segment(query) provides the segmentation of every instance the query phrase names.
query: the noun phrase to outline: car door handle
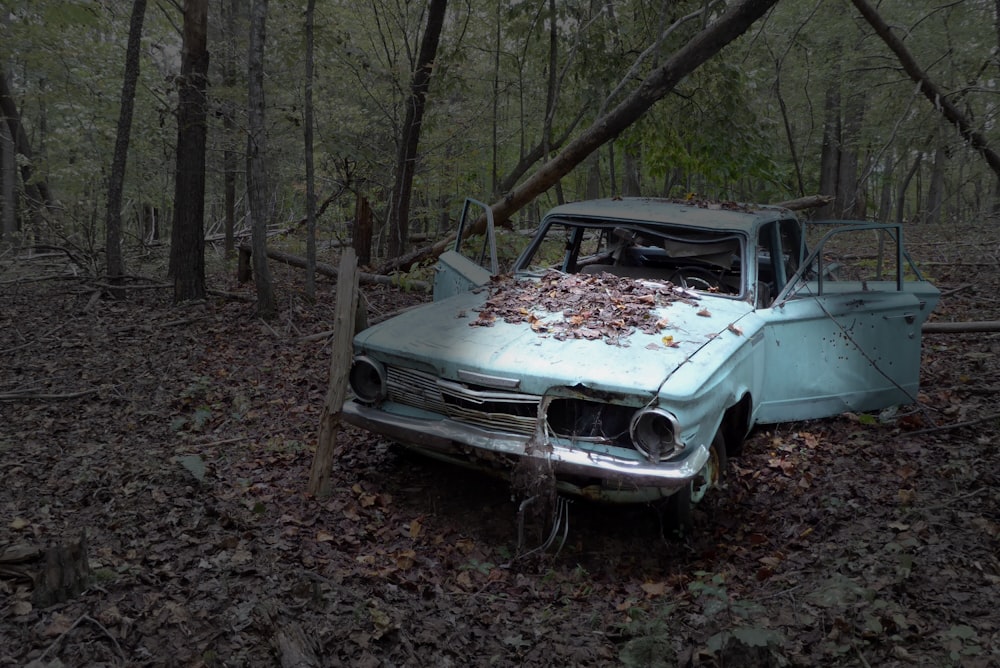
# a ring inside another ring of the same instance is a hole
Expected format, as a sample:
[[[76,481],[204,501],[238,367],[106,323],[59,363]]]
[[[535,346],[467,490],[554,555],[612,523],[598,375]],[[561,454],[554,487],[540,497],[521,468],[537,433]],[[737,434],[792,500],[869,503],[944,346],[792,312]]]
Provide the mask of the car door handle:
[[[915,320],[915,315],[911,313],[905,313],[900,315],[884,316],[884,319],[891,321],[900,319],[904,320],[908,324],[914,324]]]

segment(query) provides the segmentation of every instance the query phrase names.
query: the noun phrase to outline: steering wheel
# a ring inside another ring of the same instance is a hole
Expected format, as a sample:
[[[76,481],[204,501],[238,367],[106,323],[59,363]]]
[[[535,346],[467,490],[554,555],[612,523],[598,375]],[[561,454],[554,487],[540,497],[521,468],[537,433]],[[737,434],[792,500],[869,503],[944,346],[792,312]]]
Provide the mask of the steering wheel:
[[[680,267],[670,276],[669,280],[676,285],[686,288],[704,291],[718,291],[722,288],[719,276],[715,273],[705,268],[694,266]]]

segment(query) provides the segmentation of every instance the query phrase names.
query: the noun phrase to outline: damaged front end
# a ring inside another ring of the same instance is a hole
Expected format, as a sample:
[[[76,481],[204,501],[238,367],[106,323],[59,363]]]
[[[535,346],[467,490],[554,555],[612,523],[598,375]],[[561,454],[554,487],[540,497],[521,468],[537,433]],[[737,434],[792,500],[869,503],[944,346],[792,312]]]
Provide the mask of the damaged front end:
[[[652,397],[632,396],[592,390],[581,385],[549,387],[541,396],[442,378],[426,372],[383,365],[367,356],[357,359],[350,378],[357,400],[344,406],[344,418],[351,423],[440,459],[506,475],[522,460],[532,460],[555,477],[558,490],[591,499],[615,502],[641,502],[669,496],[697,478],[709,457],[709,443],[685,443],[676,417],[666,410],[650,405]],[[491,377],[492,385],[516,385],[516,380]]]

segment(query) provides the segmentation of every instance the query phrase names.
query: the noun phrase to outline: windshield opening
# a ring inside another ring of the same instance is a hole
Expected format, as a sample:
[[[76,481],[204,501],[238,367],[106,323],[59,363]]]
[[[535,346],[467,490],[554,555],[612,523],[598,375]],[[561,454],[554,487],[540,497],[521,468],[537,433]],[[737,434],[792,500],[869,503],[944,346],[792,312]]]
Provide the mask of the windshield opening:
[[[697,291],[736,297],[745,294],[745,284],[742,260],[745,246],[743,236],[733,232],[664,225],[651,226],[627,221],[571,221],[558,220],[548,222],[516,264],[515,271],[522,274],[540,275],[549,270],[556,269],[569,274],[606,272],[618,276],[654,281],[665,281]]]

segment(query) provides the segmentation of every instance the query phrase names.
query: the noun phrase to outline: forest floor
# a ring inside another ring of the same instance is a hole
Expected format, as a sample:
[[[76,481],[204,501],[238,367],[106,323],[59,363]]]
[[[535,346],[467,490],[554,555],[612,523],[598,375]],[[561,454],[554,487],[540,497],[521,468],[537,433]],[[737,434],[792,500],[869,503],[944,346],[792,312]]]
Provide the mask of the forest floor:
[[[125,302],[95,296],[94,283],[54,258],[17,259],[8,253],[0,264],[0,665],[215,666],[273,665],[440,666],[658,665],[663,666],[1000,666],[1000,423],[995,400],[1000,390],[1000,333],[925,335],[921,401],[887,422],[856,414],[760,429],[748,439],[743,457],[731,461],[728,484],[699,506],[696,533],[681,542],[663,538],[657,509],[571,503],[568,539],[560,552],[517,557],[517,504],[507,483],[419,458],[353,428],[340,435],[331,497],[319,501],[305,493],[331,356],[326,341],[307,338],[332,326],[333,286],[321,281],[318,304],[302,299],[302,271],[272,264],[282,307],[279,319],[266,324],[254,316],[254,303],[215,295],[204,302],[173,307],[170,289],[132,290]],[[908,229],[912,253],[945,294],[934,320],[1000,320],[1000,237],[995,228]],[[2,555],[75,541],[85,532],[90,576],[83,593],[48,606],[34,599],[31,582]],[[395,289],[363,287],[373,316],[421,299]],[[233,267],[215,261],[210,287],[252,298],[252,288],[235,284]],[[538,540],[540,527],[528,525],[529,540]]]

